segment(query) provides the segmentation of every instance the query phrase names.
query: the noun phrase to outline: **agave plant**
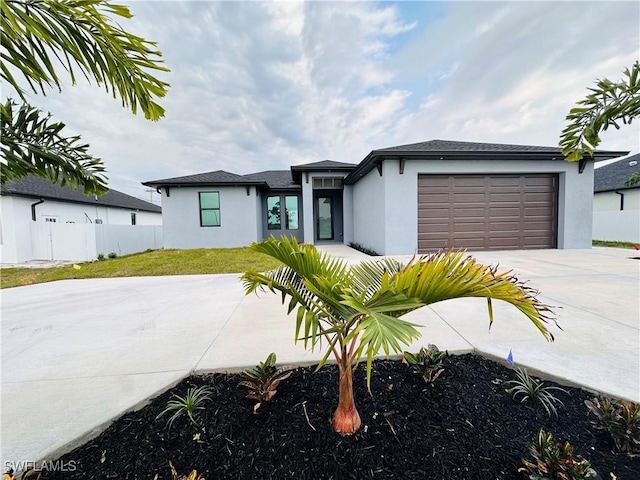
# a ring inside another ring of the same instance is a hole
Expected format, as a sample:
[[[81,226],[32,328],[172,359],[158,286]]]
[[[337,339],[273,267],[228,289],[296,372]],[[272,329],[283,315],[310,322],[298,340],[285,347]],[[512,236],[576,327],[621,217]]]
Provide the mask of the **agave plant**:
[[[288,313],[296,311],[295,339],[303,341],[306,348],[315,348],[322,340],[326,340],[326,352],[317,366],[321,369],[331,354],[335,358],[339,372],[339,398],[337,408],[332,418],[332,425],[335,431],[344,434],[353,434],[360,428],[361,421],[355,405],[352,382],[353,373],[362,358],[366,357],[367,386],[370,390],[371,369],[373,357],[383,351],[388,356],[391,352],[400,353],[403,345],[408,345],[420,335],[414,324],[400,318],[404,314],[429,304],[449,299],[465,297],[482,297],[487,299],[490,326],[493,321],[492,300],[503,300],[513,305],[525,315],[548,341],[554,340],[546,325],[550,319],[550,308],[537,299],[537,292],[523,284],[508,272],[498,274],[496,268],[481,265],[462,251],[441,252],[425,257],[415,258],[406,265],[391,259],[381,259],[350,265],[344,261],[318,252],[315,248],[284,237],[279,241],[273,237],[252,245],[252,249],[279,260],[284,265],[266,273],[247,271],[242,278],[246,294],[265,288],[281,295],[283,303],[288,299]]]

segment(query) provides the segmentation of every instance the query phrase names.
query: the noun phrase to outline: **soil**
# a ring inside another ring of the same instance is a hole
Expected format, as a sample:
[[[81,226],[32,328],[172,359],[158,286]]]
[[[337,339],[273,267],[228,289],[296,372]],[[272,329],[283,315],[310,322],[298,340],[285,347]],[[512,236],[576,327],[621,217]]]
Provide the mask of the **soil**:
[[[370,396],[366,388],[364,365],[356,371],[354,382],[356,402],[362,421],[362,429],[353,436],[341,436],[333,432],[329,422],[337,401],[337,367],[329,365],[317,372],[311,367],[300,367],[281,384],[275,397],[253,413],[254,402],[246,398],[246,389],[237,386],[241,375],[214,374],[189,377],[139,410],[125,414],[99,436],[61,458],[57,465],[73,466],[65,471],[44,472],[42,479],[171,479],[170,460],[182,476],[195,469],[206,479],[450,479],[526,479],[526,474],[518,471],[523,458],[528,457],[528,446],[540,427],[553,433],[555,440],[570,441],[576,455],[586,457],[603,479],[636,480],[640,478],[640,459],[612,453],[613,444],[606,433],[594,430],[590,424],[591,416],[583,402],[594,395],[580,389],[565,387],[567,393],[555,392],[565,405],[558,407],[558,416],[549,417],[543,409],[516,402],[505,391],[505,381],[516,378],[513,369],[475,355],[446,356],[444,363],[445,370],[432,388],[406,365],[396,361],[374,361]],[[156,419],[174,393],[184,395],[189,387],[209,384],[215,393],[197,418],[202,427],[196,427],[183,417],[175,421],[171,429],[167,428],[168,416]]]

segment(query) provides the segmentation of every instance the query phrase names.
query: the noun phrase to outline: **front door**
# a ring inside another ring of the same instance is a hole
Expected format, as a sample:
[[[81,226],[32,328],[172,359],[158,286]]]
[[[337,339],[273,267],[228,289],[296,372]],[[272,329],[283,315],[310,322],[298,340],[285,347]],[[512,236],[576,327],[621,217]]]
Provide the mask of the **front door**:
[[[326,197],[320,196],[316,198],[317,206],[316,205],[317,216],[317,240],[334,240],[333,225],[333,197]]]

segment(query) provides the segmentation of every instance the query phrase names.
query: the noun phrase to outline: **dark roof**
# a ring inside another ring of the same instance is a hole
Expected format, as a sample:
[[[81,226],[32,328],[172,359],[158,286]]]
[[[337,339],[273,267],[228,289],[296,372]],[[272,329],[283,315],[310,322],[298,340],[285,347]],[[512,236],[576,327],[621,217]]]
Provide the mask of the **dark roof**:
[[[271,170],[269,171],[265,171],[244,175],[243,177],[250,180],[258,182],[265,182],[269,188],[274,190],[281,189],[294,189],[299,190],[300,186],[295,184],[293,180],[291,170]]]
[[[243,175],[235,174],[221,170],[192,175],[143,182],[143,185],[159,187],[164,186],[192,186],[196,185],[227,186],[260,186],[275,190],[281,189],[300,189],[300,177],[302,171],[341,172],[349,172],[355,168],[356,164],[347,163],[328,160],[293,166],[288,170],[271,170]]]
[[[221,170],[217,171],[179,177],[143,182],[143,185],[159,187],[164,186],[194,186],[198,185],[221,186],[254,186],[263,187],[271,189],[298,189],[301,187],[293,182],[292,175],[289,170],[273,170],[260,172],[244,175],[235,174]]]
[[[594,174],[594,192],[598,192],[620,190],[631,188],[640,188],[640,184],[630,187],[626,187],[625,183],[630,175],[640,170],[640,153],[620,160],[615,162],[595,169]]]
[[[142,182],[143,185],[152,186],[190,185],[227,185],[231,186],[244,185],[255,185],[264,184],[264,181],[259,182],[251,180],[242,176],[221,170],[216,171],[178,177]]]
[[[437,139],[424,142],[417,143],[385,148],[377,150],[379,152],[395,152],[399,151],[408,152],[551,152],[560,153],[560,147],[532,146],[488,143],[468,142],[440,140]]]
[[[125,194],[116,190],[110,189],[106,194],[97,197],[84,195],[81,190],[75,189],[68,185],[63,187],[48,180],[30,175],[19,180],[9,182],[2,187],[2,194],[40,198],[87,204],[154,212],[160,213],[162,211],[160,206],[154,204]]]
[[[379,149],[371,151],[345,179],[345,183],[353,184],[386,159],[396,159],[457,160],[468,159],[499,160],[529,159],[552,160],[564,160],[560,147],[535,146],[453,141],[435,139],[429,141]],[[604,160],[614,158],[628,154],[628,152],[618,151],[601,151],[595,150],[593,160]]]
[[[357,166],[356,164],[327,160],[320,161],[306,164],[290,166],[294,183],[301,183],[301,176],[302,172],[336,172],[349,173],[354,170]]]
[[[336,169],[348,169],[355,168],[357,164],[348,163],[329,160],[324,160],[305,164],[291,166],[291,169],[300,170],[313,170]]]

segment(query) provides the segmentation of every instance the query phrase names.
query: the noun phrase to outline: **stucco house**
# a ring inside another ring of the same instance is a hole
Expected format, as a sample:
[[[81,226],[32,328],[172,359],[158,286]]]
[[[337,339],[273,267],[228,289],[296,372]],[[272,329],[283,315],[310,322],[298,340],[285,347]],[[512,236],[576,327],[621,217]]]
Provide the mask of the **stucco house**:
[[[625,183],[631,174],[640,171],[640,154],[636,154],[596,169],[594,175],[593,224],[593,238],[599,240],[623,241],[640,243],[640,183],[628,188]]]
[[[424,253],[447,247],[460,247],[474,250],[548,248],[589,248],[591,244],[593,177],[593,159],[572,163],[565,162],[559,148],[436,140],[375,150],[356,165],[328,160],[293,166],[288,170],[268,171],[242,175],[221,171],[143,182],[162,194],[164,243],[166,248],[230,247],[247,245],[272,235],[290,235],[305,243],[355,242],[386,255]],[[615,158],[626,153],[597,151],[594,160]]]
[[[0,257],[3,263],[14,263],[32,260],[89,260],[101,253],[106,254],[113,252],[119,255],[162,247],[162,209],[158,206],[112,189],[103,196],[88,196],[69,186],[61,187],[46,180],[31,175],[17,181],[9,182],[2,187],[0,199]]]

